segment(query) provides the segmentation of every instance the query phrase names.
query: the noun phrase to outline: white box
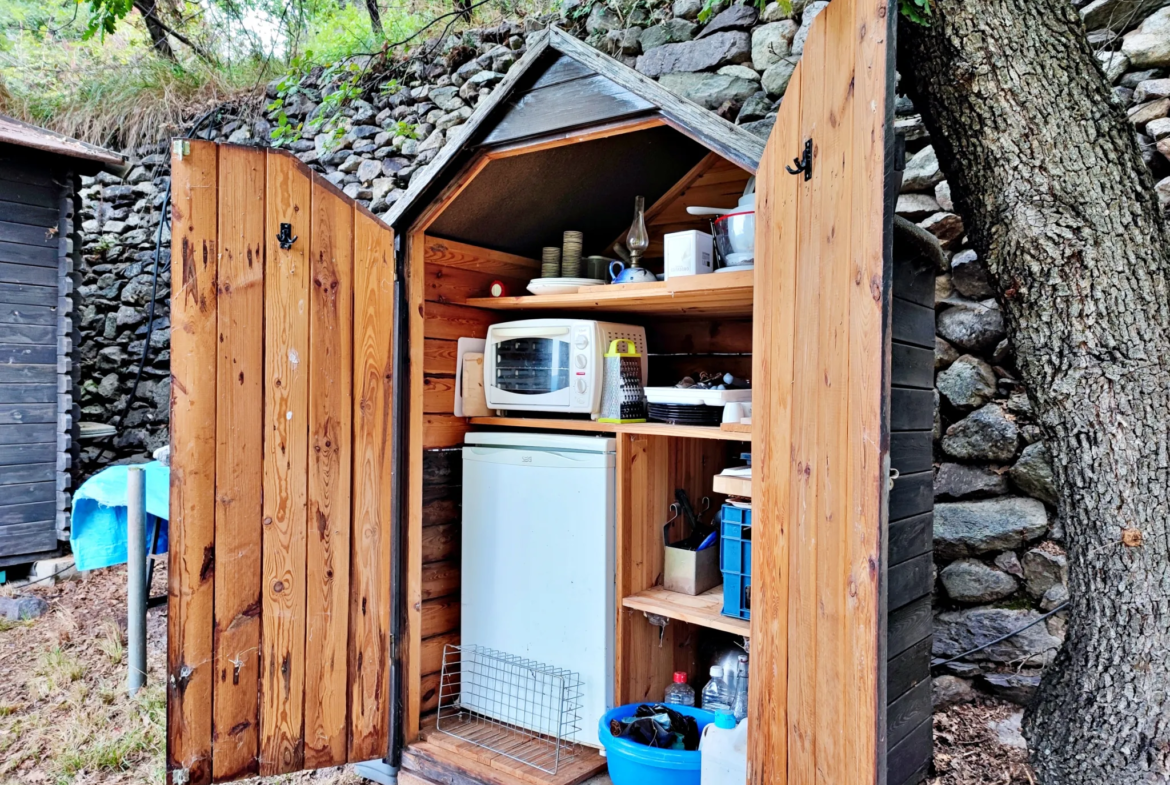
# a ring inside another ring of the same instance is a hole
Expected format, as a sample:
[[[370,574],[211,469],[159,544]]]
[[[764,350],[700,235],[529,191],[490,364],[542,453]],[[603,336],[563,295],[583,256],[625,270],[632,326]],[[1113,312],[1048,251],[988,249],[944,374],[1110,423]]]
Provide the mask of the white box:
[[[664,234],[664,278],[668,280],[673,277],[712,273],[714,268],[713,257],[713,239],[710,234],[695,230]]]

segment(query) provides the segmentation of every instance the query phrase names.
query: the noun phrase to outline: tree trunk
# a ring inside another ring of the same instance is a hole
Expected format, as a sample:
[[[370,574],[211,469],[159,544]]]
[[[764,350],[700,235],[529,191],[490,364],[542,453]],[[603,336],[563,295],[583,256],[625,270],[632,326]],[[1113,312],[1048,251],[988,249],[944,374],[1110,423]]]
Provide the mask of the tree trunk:
[[[933,0],[930,26],[900,25],[902,79],[921,110],[973,245],[987,265],[1006,315],[1018,363],[1052,456],[1069,559],[1070,600],[1066,643],[1044,677],[1037,701],[1024,722],[1035,768],[1043,785],[1129,785],[1166,782],[1170,771],[1170,569],[1168,469],[1170,465],[1170,299],[1167,285],[1170,239],[1132,129],[1093,58],[1079,16],[1067,0]]]
[[[377,0],[366,0],[366,6],[370,19],[373,32],[380,37],[384,35],[383,27]]]
[[[156,0],[134,0],[133,6],[142,16],[154,49],[157,54],[172,61],[176,60],[175,54],[167,38],[167,31],[155,15]]]

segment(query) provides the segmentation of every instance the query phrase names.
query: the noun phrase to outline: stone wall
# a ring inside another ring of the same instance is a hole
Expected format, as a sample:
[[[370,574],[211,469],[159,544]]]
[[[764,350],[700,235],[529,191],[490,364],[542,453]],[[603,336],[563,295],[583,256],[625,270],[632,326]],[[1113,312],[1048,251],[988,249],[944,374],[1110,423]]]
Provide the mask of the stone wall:
[[[937,284],[936,547],[936,657],[946,659],[1018,628],[1065,601],[1066,565],[1048,458],[1023,385],[1018,380],[1001,313],[981,261],[969,247],[922,122],[909,100],[898,98],[896,125],[907,141],[908,160],[897,212],[935,234],[946,251],[948,269],[940,270]],[[773,2],[761,12],[750,6],[730,5],[700,24],[701,0],[685,0],[621,14],[612,7],[567,0],[559,18],[533,18],[468,31],[426,44],[433,56],[408,63],[397,93],[376,89],[344,108],[345,134],[338,140],[325,133],[291,143],[291,151],[379,215],[385,213],[524,51],[531,36],[554,22],[677,92],[766,137],[814,16],[828,4],[795,0],[789,13]],[[145,337],[154,234],[167,186],[167,151],[165,145],[132,152],[133,168],[124,181],[105,175],[84,183],[82,220],[85,234],[81,314],[82,418],[91,422],[112,422],[123,410]],[[1096,0],[1082,8],[1104,69],[1129,113],[1164,202],[1170,201],[1170,78],[1170,9],[1149,0]],[[1064,622],[1059,613],[1010,640],[946,668],[936,684],[940,703],[971,699],[974,687],[1025,701],[1061,641]],[[83,445],[82,474],[113,461],[144,453],[167,442],[169,268],[159,278],[158,316],[137,401],[114,439]],[[198,137],[264,145],[272,120],[243,107],[226,107]],[[294,124],[312,119],[329,87],[310,76],[282,107]],[[169,236],[164,233],[163,261],[169,261]]]

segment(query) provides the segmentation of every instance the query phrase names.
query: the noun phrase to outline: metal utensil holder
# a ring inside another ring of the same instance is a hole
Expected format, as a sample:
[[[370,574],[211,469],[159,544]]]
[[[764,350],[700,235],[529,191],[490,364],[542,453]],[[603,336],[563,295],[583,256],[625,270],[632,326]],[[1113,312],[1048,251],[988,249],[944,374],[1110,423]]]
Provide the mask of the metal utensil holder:
[[[576,734],[580,731],[582,706],[582,680],[578,673],[475,645],[444,645],[436,730],[550,774],[555,774],[561,762],[574,756]]]

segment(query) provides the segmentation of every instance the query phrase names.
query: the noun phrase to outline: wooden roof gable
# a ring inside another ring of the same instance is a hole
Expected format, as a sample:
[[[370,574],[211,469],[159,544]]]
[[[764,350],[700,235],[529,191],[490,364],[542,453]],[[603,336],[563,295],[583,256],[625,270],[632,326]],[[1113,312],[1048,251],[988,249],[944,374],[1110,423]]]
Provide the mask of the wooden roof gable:
[[[44,128],[26,123],[6,115],[0,114],[0,143],[34,149],[86,162],[86,170],[100,167],[119,174],[126,165],[126,157],[112,151],[64,135]]]
[[[394,227],[426,205],[445,177],[460,166],[471,148],[509,143],[518,139],[614,119],[639,115],[655,115],[716,153],[754,172],[763,153],[765,141],[689,100],[677,96],[654,81],[557,28],[551,28],[534,40],[525,54],[434,158],[412,181],[407,191],[383,219]],[[564,108],[542,98],[539,88],[575,79],[581,85],[581,100],[571,121],[561,116]],[[527,85],[529,92],[519,95]]]

